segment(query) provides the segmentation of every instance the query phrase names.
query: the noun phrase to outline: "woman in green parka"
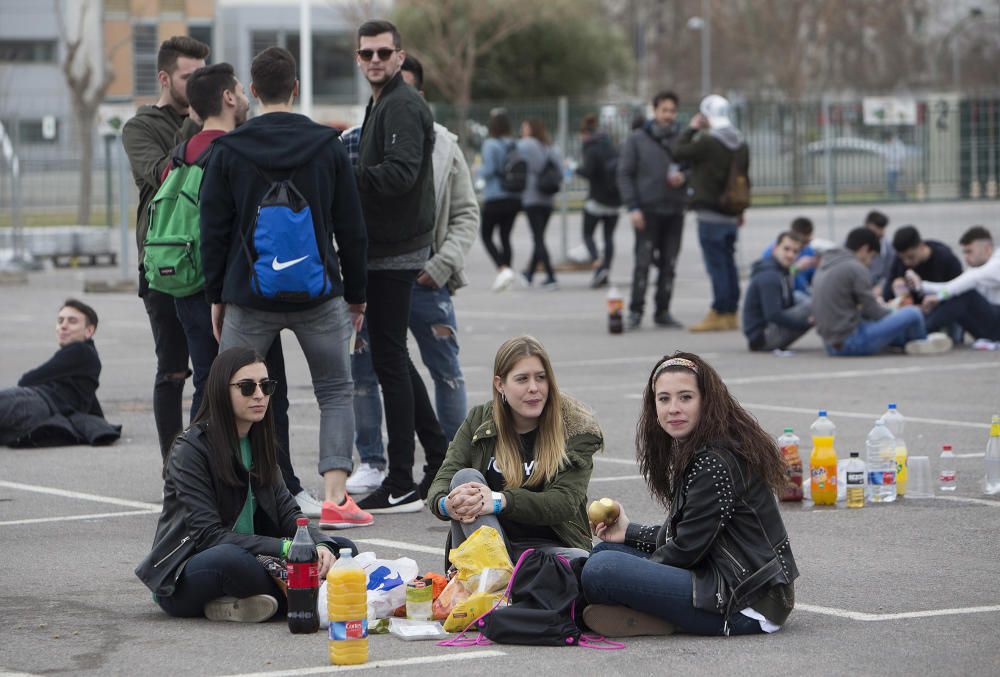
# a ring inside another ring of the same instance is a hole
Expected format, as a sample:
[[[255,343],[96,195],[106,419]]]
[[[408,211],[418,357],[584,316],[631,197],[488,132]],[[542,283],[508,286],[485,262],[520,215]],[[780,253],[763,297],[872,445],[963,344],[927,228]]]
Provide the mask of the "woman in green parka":
[[[593,546],[586,512],[587,490],[593,467],[593,455],[603,448],[603,435],[592,413],[581,403],[559,391],[548,355],[539,341],[527,335],[509,339],[500,347],[495,358],[492,400],[472,409],[456,435],[428,493],[428,506],[439,519],[452,521],[452,547],[457,547],[469,535],[483,525],[496,527],[506,542],[513,560],[528,547],[573,558],[587,556]]]

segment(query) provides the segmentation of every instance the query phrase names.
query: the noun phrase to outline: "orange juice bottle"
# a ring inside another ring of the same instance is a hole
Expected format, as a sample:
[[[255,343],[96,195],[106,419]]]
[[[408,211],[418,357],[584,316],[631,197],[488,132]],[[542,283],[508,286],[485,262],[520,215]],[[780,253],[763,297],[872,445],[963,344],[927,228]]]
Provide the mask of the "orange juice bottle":
[[[817,418],[811,426],[813,449],[810,457],[811,489],[812,499],[815,505],[835,505],[837,498],[837,456],[834,448],[835,428],[833,423],[826,415],[826,410],[820,410]]]
[[[367,606],[367,578],[364,570],[352,557],[350,549],[342,548],[338,559],[327,575],[327,592],[329,621],[329,656],[332,665],[353,665],[366,663],[368,659]]]

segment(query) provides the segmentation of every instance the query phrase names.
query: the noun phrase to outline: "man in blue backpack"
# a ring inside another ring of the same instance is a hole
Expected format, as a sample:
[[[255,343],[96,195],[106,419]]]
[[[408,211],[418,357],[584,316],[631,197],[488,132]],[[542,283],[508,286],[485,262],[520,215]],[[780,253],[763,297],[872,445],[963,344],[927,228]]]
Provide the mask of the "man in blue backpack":
[[[353,390],[348,350],[351,333],[360,327],[365,310],[367,238],[352,170],[344,147],[337,140],[338,132],[290,111],[298,89],[295,60],[289,51],[273,46],[256,55],[251,67],[251,92],[260,102],[261,115],[216,140],[201,185],[202,252],[206,298],[212,305],[212,324],[222,350],[241,344],[264,354],[282,329],[292,329],[308,362],[320,411],[319,472],[324,478],[325,497],[318,526],[329,529],[371,525],[372,516],[358,508],[346,491],[346,480],[353,468],[352,455],[354,435]]]

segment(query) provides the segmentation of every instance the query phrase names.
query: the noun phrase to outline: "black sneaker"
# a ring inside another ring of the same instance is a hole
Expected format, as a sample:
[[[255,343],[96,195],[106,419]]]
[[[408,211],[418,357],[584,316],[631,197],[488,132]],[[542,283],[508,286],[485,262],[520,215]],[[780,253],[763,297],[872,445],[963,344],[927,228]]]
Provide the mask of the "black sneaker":
[[[424,504],[415,487],[399,495],[393,495],[391,490],[386,484],[382,484],[378,489],[357,503],[358,507],[369,513],[405,513],[421,511]]]
[[[429,491],[429,489],[434,480],[436,475],[436,471],[433,473],[426,473],[420,482],[417,487],[418,494],[421,499],[426,501]]]
[[[674,329],[682,329],[685,327],[668,312],[659,312],[654,317],[654,322],[658,327]]]
[[[589,287],[595,289],[607,286],[609,279],[609,271],[605,268],[600,268],[595,271]]]
[[[627,319],[625,328],[629,331],[637,330],[640,327],[642,319],[642,315],[638,313],[630,313]]]

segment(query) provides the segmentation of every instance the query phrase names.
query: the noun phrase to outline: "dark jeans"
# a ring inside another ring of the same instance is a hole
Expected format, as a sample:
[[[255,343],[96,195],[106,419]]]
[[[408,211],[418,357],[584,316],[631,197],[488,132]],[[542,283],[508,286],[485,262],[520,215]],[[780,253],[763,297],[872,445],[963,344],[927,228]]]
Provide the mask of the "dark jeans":
[[[682,632],[699,635],[716,636],[723,634],[724,620],[722,615],[694,607],[692,593],[692,572],[685,569],[649,561],[648,555],[628,546],[620,544],[600,543],[595,548],[582,571],[582,584],[587,601],[592,604],[621,605],[659,617],[674,625]],[[763,632],[759,622],[736,611],[729,620],[730,635],[758,634]]]
[[[768,322],[765,327],[763,337],[763,344],[751,349],[765,351],[784,350],[810,330],[811,327],[807,326],[803,329],[791,328],[777,324],[773,322]],[[797,304],[782,312],[790,318],[804,322],[812,315],[812,305],[809,301]]]
[[[196,415],[202,399],[205,382],[212,364],[218,352],[218,344],[214,337],[211,321],[211,306],[205,300],[201,292],[193,295],[174,299],[177,314],[185,333],[193,370],[194,393],[192,398],[191,419]],[[293,496],[302,491],[302,484],[295,474],[290,457],[288,403],[288,387],[280,335],[272,344],[265,357],[269,376],[278,381],[277,388],[270,399],[269,406],[272,410],[278,444],[278,462],[287,488]]]
[[[555,276],[545,242],[545,231],[552,212],[552,207],[535,205],[525,207],[524,210],[528,219],[533,238],[533,253],[525,272],[526,277],[530,283],[536,268],[537,264],[541,263],[547,275],[547,281],[555,281]]]
[[[14,387],[0,391],[0,445],[10,445],[20,438],[26,435],[52,415],[49,405],[34,388],[26,387]]]
[[[671,301],[677,260],[682,240],[684,220],[684,213],[662,214],[643,212],[645,227],[642,231],[636,230],[633,277],[629,310],[633,314],[642,315],[644,310],[650,266],[654,264],[658,267],[657,285],[654,300],[656,314],[668,313]]]
[[[711,307],[718,313],[723,314],[736,313],[740,294],[738,271],[735,262],[735,245],[737,238],[738,227],[735,223],[713,222],[698,220],[699,235],[705,266],[711,280],[714,300]]]
[[[177,582],[174,594],[169,597],[157,597],[157,603],[166,613],[175,617],[198,617],[203,615],[204,606],[212,600],[225,596],[244,598],[260,594],[272,595],[279,603],[278,615],[285,615],[287,608],[286,598],[273,579],[251,553],[234,544],[221,544],[198,553],[187,561]]]
[[[481,215],[481,233],[484,245],[494,264],[498,267],[510,267],[512,259],[512,254],[510,242],[511,232],[517,215],[521,208],[520,199],[514,198],[488,201],[484,203]],[[496,247],[493,236],[494,230],[499,230],[500,248]]]
[[[594,239],[594,234],[598,225],[603,224],[604,248],[604,253],[598,268],[600,270],[609,270],[614,257],[614,233],[618,219],[618,214],[608,215],[597,215],[584,210],[583,219],[583,240],[592,261],[598,260],[598,251]]]
[[[182,406],[184,382],[191,372],[188,368],[188,350],[184,330],[178,318],[173,296],[147,288],[142,298],[151,326],[157,363],[153,394],[153,412],[162,456],[165,458],[174,439],[184,429]],[[183,374],[180,379],[173,374]]]
[[[371,346],[372,362],[382,390],[388,438],[388,473],[386,482],[396,497],[411,490],[414,485],[412,470],[414,462],[415,404],[411,372],[414,368],[408,354],[407,337],[413,283],[419,270],[369,270],[367,292],[368,302],[366,316]]]
[[[1000,340],[1000,305],[992,304],[976,290],[971,290],[940,302],[926,318],[927,331],[938,331],[946,328],[952,324],[957,324],[976,339]]]

